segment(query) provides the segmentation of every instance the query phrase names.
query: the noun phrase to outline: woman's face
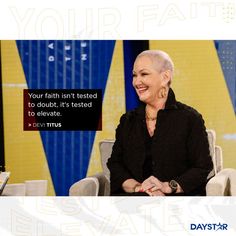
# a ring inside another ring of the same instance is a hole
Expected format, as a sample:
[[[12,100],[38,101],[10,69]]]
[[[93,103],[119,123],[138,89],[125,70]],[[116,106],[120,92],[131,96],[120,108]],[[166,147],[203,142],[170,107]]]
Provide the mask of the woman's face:
[[[150,58],[147,56],[142,56],[135,60],[133,71],[133,85],[140,100],[145,103],[150,104],[158,100],[158,96],[161,88],[164,86],[163,81],[162,73],[159,73],[157,69]]]

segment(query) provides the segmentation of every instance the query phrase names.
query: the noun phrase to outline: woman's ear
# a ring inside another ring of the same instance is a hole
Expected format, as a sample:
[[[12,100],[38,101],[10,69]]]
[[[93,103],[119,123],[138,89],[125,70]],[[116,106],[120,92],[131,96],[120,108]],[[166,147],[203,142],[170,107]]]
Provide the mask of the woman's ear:
[[[167,71],[162,72],[163,84],[166,85],[170,83],[171,79],[171,74],[170,70],[165,70]]]

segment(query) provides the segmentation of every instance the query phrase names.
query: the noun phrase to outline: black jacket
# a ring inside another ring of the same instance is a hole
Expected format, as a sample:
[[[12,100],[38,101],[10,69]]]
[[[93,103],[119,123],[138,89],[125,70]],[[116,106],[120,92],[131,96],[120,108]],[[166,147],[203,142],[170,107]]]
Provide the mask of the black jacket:
[[[152,162],[152,169],[153,175],[162,181],[169,181],[173,179],[177,181],[184,191],[184,195],[204,195],[208,174],[213,168],[212,160],[210,156],[208,140],[205,126],[201,115],[194,109],[186,105],[175,100],[174,93],[170,88],[166,105],[164,110],[159,110],[157,117],[156,128],[154,134],[151,148]],[[111,156],[108,160],[107,165],[110,171],[111,190],[111,194],[118,194],[123,192],[121,185],[126,179],[133,178],[140,182],[144,182],[143,173],[143,165],[145,158],[145,137],[144,133],[145,119],[145,103],[134,110],[126,113],[121,117],[120,122],[116,130],[116,139]]]

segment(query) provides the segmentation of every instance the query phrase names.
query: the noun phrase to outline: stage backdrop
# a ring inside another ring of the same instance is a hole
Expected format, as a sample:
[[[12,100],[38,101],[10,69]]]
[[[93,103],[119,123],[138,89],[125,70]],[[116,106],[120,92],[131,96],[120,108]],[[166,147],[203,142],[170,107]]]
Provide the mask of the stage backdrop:
[[[147,49],[160,49],[169,53],[175,64],[175,74],[173,85],[177,99],[194,107],[204,116],[207,128],[216,130],[217,136],[217,144],[223,147],[224,167],[236,168],[235,152],[236,148],[236,124],[235,120],[236,102],[236,41],[104,41],[69,41],[47,40],[27,41],[1,41],[4,129],[6,169],[12,173],[10,183],[22,182],[29,179],[49,179],[49,195],[68,195],[69,187],[78,180],[101,170],[98,146],[99,141],[103,139],[113,139],[120,116],[127,110],[133,109],[139,103],[131,85],[132,77],[132,66],[135,56],[141,51]],[[103,89],[103,131],[23,131],[23,88],[40,89]]]

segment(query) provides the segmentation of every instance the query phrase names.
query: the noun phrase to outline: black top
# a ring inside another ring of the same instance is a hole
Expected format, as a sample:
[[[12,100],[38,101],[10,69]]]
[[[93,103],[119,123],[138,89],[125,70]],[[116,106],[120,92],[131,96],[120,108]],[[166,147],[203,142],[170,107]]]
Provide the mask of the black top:
[[[148,130],[147,129],[146,123],[143,123],[143,129],[145,141],[145,158],[143,166],[143,181],[152,175],[152,157],[151,150],[152,142],[152,138],[149,134]]]
[[[209,147],[207,135],[202,116],[194,109],[186,105],[175,100],[174,93],[170,88],[165,108],[166,109],[158,111],[156,127],[149,149],[152,157],[151,166],[151,173],[161,181],[169,181],[173,179],[177,181],[184,191],[184,195],[204,195],[208,173],[212,170],[213,166],[209,151]],[[147,145],[142,126],[146,125],[145,120],[145,103],[134,110],[126,113],[121,117],[120,122],[116,130],[116,139],[111,156],[108,160],[107,165],[110,171],[111,190],[111,194],[119,194],[123,192],[122,187],[122,183],[129,178],[133,178],[142,183],[146,174],[145,165],[145,161],[147,154]]]

